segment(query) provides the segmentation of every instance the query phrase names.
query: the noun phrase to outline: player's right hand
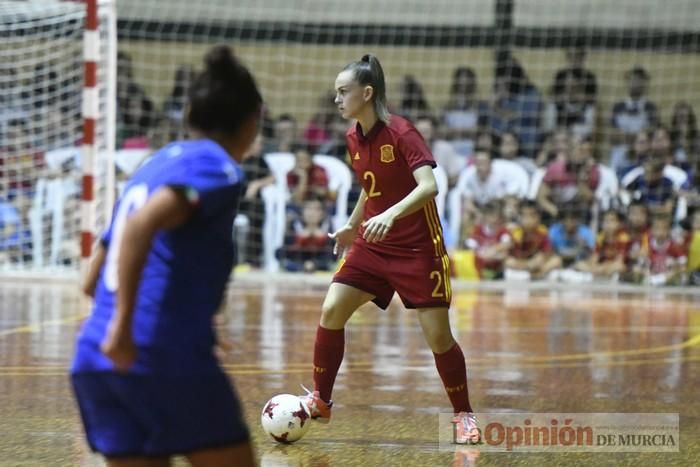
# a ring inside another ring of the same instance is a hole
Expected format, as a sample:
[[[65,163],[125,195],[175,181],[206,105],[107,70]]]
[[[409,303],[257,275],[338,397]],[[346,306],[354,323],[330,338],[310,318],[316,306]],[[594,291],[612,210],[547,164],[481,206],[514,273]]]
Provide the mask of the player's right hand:
[[[118,324],[113,320],[109,324],[106,336],[102,342],[100,348],[104,355],[112,361],[117,371],[125,372],[132,366],[136,359],[137,353],[137,349],[130,331],[128,331]]]
[[[331,239],[335,240],[333,251],[333,253],[339,257],[343,257],[346,251],[350,248],[358,233],[358,227],[353,227],[347,224],[338,230],[332,233],[328,234]]]

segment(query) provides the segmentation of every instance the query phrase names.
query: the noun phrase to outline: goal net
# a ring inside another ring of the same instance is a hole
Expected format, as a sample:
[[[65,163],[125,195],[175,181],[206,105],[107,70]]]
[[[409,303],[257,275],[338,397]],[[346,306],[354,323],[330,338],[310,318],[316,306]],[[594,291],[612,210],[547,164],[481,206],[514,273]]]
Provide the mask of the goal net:
[[[571,0],[397,0],[348,2],[336,0],[210,0],[202,3],[185,0],[118,0],[117,7],[118,56],[115,125],[98,139],[107,150],[109,131],[115,136],[117,181],[124,180],[150,151],[184,134],[185,89],[209,45],[229,43],[255,74],[265,98],[265,122],[260,152],[276,181],[250,198],[239,221],[240,260],[271,269],[286,267],[279,254],[289,228],[286,204],[290,197],[285,175],[293,165],[298,142],[311,152],[343,160],[342,133],[346,126],[337,119],[332,101],[334,77],[343,66],[369,52],[378,56],[384,66],[391,110],[414,120],[431,116],[433,137],[450,143],[439,156],[441,193],[438,199],[446,235],[453,248],[464,244],[460,203],[450,203],[449,189],[454,190],[477,149],[489,149],[495,157],[511,159],[526,171],[521,197],[533,197],[544,166],[558,157],[558,150],[589,138],[595,160],[604,167],[606,193],[599,193],[602,208],[615,204],[621,175],[652,147],[650,130],[660,123],[668,127],[673,162],[697,173],[698,145],[694,112],[700,104],[699,8],[694,0]],[[38,181],[69,180],[76,171],[74,158],[50,158],[53,151],[79,147],[83,8],[72,2],[48,2],[2,2],[2,99],[13,101],[1,108],[3,147],[0,198],[16,207],[22,223],[19,233],[3,244],[4,261],[29,269],[77,263],[78,194],[69,188],[54,208],[35,209],[46,202]],[[330,203],[330,226],[337,226],[352,207],[354,190],[342,169],[322,158],[314,159],[328,171],[329,189],[337,195]],[[19,245],[19,253],[7,254],[9,245]],[[101,74],[100,86],[107,86],[106,76]]]
[[[81,2],[49,0],[33,1],[0,1],[0,55],[0,224],[0,271],[58,274],[77,271],[80,259],[81,218],[85,210],[81,207],[83,159],[83,117],[85,4]],[[109,197],[106,191],[109,168],[107,155],[113,144],[113,124],[107,123],[113,118],[115,106],[109,104],[108,58],[116,54],[116,41],[109,39],[110,26],[114,27],[107,14],[110,10],[103,5],[99,16],[102,24],[98,43],[100,59],[97,64],[97,97],[98,116],[95,127],[98,155],[95,159],[93,192],[97,201],[91,215],[92,231],[104,225],[108,210]]]

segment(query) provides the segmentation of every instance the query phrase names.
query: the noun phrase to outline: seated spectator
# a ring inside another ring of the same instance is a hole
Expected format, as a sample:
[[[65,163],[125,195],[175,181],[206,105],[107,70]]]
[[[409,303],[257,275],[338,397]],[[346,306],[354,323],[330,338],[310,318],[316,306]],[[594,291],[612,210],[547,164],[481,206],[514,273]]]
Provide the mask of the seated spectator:
[[[578,41],[566,50],[566,58],[567,66],[557,71],[552,86],[552,93],[555,98],[561,96],[565,91],[566,81],[571,74],[575,73],[579,76],[578,81],[582,86],[586,102],[595,103],[597,92],[597,84],[596,77],[593,72],[585,68],[586,51],[584,42]]]
[[[610,165],[617,173],[626,166],[630,165],[631,161],[626,160],[626,155],[635,135],[641,131],[656,126],[659,120],[657,106],[653,103],[647,100],[646,94],[650,77],[646,70],[641,67],[636,67],[625,73],[628,89],[628,96],[626,100],[615,103],[612,110],[612,128],[610,132],[610,142],[612,146],[610,158]]]
[[[630,245],[630,238],[624,228],[621,215],[618,211],[610,210],[603,214],[601,231],[596,238],[595,250],[590,260],[578,262],[575,266],[576,270],[587,272],[595,276],[610,279],[616,279],[627,271],[627,257]]]
[[[581,210],[574,205],[564,210],[561,216],[561,221],[554,224],[549,228],[549,239],[553,250],[562,260],[562,266],[566,268],[578,262],[587,260],[593,251],[595,243],[594,235],[590,228],[580,220],[586,216],[581,216]]]
[[[569,69],[561,75],[561,89],[552,89],[552,100],[546,107],[544,119],[544,130],[551,131],[558,127],[569,129],[576,136],[590,136],[594,130],[595,122],[595,105],[585,93],[585,77],[584,70],[578,69]]]
[[[686,268],[688,251],[683,243],[675,241],[671,235],[671,216],[664,214],[658,214],[652,218],[652,223],[650,233],[648,248],[648,275],[645,281],[652,285],[680,285],[683,280],[683,274]]]
[[[525,201],[520,208],[520,225],[511,231],[512,242],[505,263],[505,279],[526,279],[535,278],[539,279],[547,277],[549,273],[560,267],[562,263],[561,258],[553,253],[549,239],[547,227],[541,224],[541,216],[536,204],[530,201]]]
[[[635,178],[624,184],[621,188],[625,191],[631,200],[638,201],[646,205],[653,213],[660,212],[671,214],[674,212],[675,205],[677,198],[677,191],[672,180],[664,175],[664,161],[649,157],[643,163],[644,171]]]
[[[700,133],[698,130],[697,120],[692,106],[687,101],[680,101],[674,105],[671,121],[670,136],[672,143],[675,161],[686,163],[690,163],[697,162],[700,157]]]
[[[411,75],[405,75],[402,80],[400,90],[401,95],[400,100],[400,106],[397,113],[412,122],[416,122],[417,116],[428,113],[430,109],[423,90],[422,86],[415,76]]]
[[[298,143],[297,126],[295,118],[289,114],[281,114],[276,120],[274,124],[274,131],[273,138],[267,141],[263,153],[284,152],[293,152],[294,148]]]
[[[692,285],[700,285],[700,209],[696,209],[690,217],[690,228],[687,237],[686,242],[688,254],[688,263],[687,270],[689,277],[689,283]]]
[[[469,229],[478,218],[480,207],[491,201],[498,200],[503,201],[505,210],[513,210],[513,206],[517,206],[518,201],[517,197],[519,186],[509,167],[502,164],[494,164],[488,152],[478,150],[474,158],[474,168],[467,168],[467,174],[462,180],[463,185],[458,186],[462,190],[463,202],[463,224]]]
[[[301,217],[291,222],[286,232],[284,246],[276,253],[286,271],[297,271],[312,272],[320,270],[326,271],[330,270],[334,261],[332,252],[333,246],[328,236],[330,229],[330,222],[326,214],[322,200],[318,198],[312,198],[304,201]]]
[[[503,265],[511,246],[511,234],[504,225],[500,202],[496,201],[490,201],[482,207],[482,221],[474,227],[470,235],[464,242],[466,247],[474,251],[476,268],[481,279],[499,279],[503,277]]]
[[[155,106],[142,86],[135,81],[133,73],[133,67],[131,57],[125,53],[119,51],[117,61],[117,79],[116,83],[117,109],[117,147],[121,149],[125,140],[132,138],[138,138],[143,139],[156,119]],[[143,147],[143,141],[139,144]]]
[[[488,122],[490,128],[497,136],[509,130],[517,134],[522,152],[527,157],[534,157],[539,139],[539,126],[541,118],[542,101],[539,93],[528,77],[521,65],[512,56],[496,66],[494,85],[494,101],[491,107]]]
[[[566,161],[557,160],[548,165],[537,194],[537,203],[544,212],[552,218],[557,218],[563,206],[570,203],[575,203],[586,207],[586,213],[588,213],[594,198],[595,191],[600,181],[600,174],[593,155],[592,142],[589,137],[575,137],[574,142],[574,147]]]
[[[664,125],[658,125],[653,129],[650,147],[650,156],[656,160],[663,161],[666,166],[676,166],[681,168],[686,171],[687,174],[690,175],[690,167],[687,161],[680,161],[675,158],[676,154],[674,150],[670,132]]]
[[[437,121],[432,117],[426,114],[417,117],[415,124],[415,128],[419,131],[433,155],[437,164],[444,169],[448,177],[449,188],[453,188],[461,172],[467,165],[467,157],[457,153],[451,144],[444,140],[436,138]]]
[[[318,153],[321,154],[333,156],[348,163],[348,155],[345,136],[349,126],[348,122],[340,115],[336,113],[331,118],[329,126],[329,138],[318,148]]]
[[[623,178],[627,174],[635,168],[641,166],[644,160],[651,156],[651,149],[652,135],[650,129],[644,129],[635,134],[633,142],[627,151],[624,162],[627,165],[619,166],[616,172],[619,178]]]
[[[0,192],[0,265],[18,260],[21,244],[22,236],[22,224],[20,214],[16,207],[2,196],[2,192]]]
[[[242,196],[239,207],[239,212],[247,217],[249,223],[243,258],[239,258],[239,262],[245,262],[257,268],[262,266],[263,234],[263,228],[265,217],[265,208],[261,193],[263,188],[275,183],[274,177],[271,173],[270,169],[262,154],[262,135],[259,134],[241,163],[241,167],[244,173],[244,179],[241,189]]]
[[[546,135],[542,145],[536,157],[535,164],[538,167],[546,166],[555,161],[565,161],[568,159],[571,148],[572,140],[570,132],[564,128],[558,128],[553,132]]]
[[[295,162],[295,166],[287,173],[287,184],[290,195],[290,209],[299,215],[302,204],[309,199],[316,198],[328,201],[332,201],[332,196],[329,190],[329,178],[324,168],[314,163],[312,156],[309,151],[304,147],[298,146],[294,148]]]
[[[634,201],[627,207],[627,221],[626,230],[630,238],[630,243],[627,260],[628,269],[640,264],[646,254],[646,249],[648,244],[649,228],[649,214],[648,209],[645,203],[638,201]]]
[[[537,169],[537,166],[532,158],[523,157],[520,151],[520,146],[516,133],[507,130],[500,135],[498,147],[498,154],[501,159],[509,160],[518,164],[531,176]]]
[[[334,101],[334,93],[325,93],[319,101],[319,109],[317,113],[313,115],[303,132],[304,143],[308,146],[311,152],[318,152],[322,154],[331,154],[318,150],[322,145],[330,140],[331,136],[331,130],[330,126],[334,116],[339,116]]]
[[[474,153],[477,131],[487,126],[488,112],[488,103],[478,100],[476,75],[470,67],[459,67],[454,70],[449,99],[443,113],[443,119],[445,138],[462,157]]]
[[[162,113],[166,118],[170,119],[178,126],[183,126],[184,114],[187,101],[187,92],[195,76],[195,72],[191,65],[180,65],[176,70],[173,81],[173,87],[170,94],[164,101],[162,109]]]

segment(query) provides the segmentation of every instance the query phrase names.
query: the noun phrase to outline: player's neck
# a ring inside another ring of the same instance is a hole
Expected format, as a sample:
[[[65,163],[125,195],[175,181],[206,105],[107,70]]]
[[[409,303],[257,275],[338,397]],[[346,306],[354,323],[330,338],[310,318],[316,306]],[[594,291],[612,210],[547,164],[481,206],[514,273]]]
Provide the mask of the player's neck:
[[[366,136],[371,130],[378,121],[378,117],[372,108],[367,108],[362,114],[357,116],[357,120],[362,130],[363,135]]]

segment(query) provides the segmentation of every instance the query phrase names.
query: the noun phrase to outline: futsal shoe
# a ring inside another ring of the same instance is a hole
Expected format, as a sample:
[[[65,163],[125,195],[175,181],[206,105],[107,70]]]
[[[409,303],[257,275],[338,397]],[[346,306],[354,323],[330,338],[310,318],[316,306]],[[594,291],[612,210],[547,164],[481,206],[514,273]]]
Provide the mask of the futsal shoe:
[[[299,396],[299,397],[307,406],[309,410],[311,419],[323,424],[329,423],[331,416],[331,409],[333,404],[333,400],[327,403],[320,398],[319,391],[310,391],[305,386],[301,385],[307,394]]]
[[[472,413],[461,412],[452,419],[453,429],[453,442],[456,444],[469,444],[473,445],[480,444],[481,440],[481,430],[478,428],[477,423],[476,415]]]

